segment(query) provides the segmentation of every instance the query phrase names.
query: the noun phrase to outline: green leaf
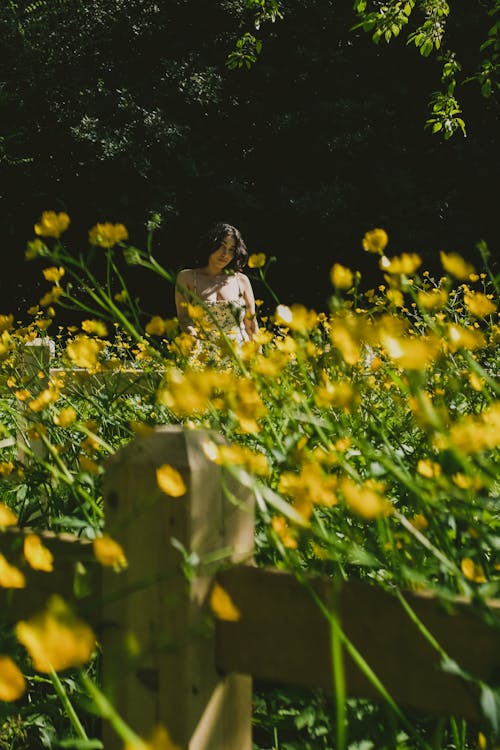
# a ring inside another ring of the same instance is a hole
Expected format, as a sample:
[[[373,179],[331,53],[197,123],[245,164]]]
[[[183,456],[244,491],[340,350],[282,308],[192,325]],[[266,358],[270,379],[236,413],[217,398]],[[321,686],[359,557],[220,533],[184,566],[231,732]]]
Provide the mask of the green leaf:
[[[432,41],[428,39],[422,45],[420,49],[420,54],[425,57],[429,56],[433,49],[434,45]]]
[[[104,745],[99,739],[85,739],[67,738],[69,739],[60,740],[57,744],[57,748],[72,750],[104,750]]]
[[[481,688],[480,703],[484,716],[486,717],[496,735],[499,735],[500,725],[500,697],[497,691],[492,690],[489,686],[483,684]]]

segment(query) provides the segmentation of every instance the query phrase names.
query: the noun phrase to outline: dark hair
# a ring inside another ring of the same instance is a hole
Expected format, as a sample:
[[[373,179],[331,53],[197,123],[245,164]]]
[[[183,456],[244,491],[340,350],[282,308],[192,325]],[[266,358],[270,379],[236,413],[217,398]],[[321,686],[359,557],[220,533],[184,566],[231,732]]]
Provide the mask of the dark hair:
[[[229,270],[240,271],[245,267],[248,256],[248,252],[244,241],[239,230],[232,225],[222,222],[217,222],[212,225],[201,237],[198,244],[198,250],[199,256],[202,261],[206,261],[211,254],[220,247],[223,241],[226,237],[230,237],[234,239],[234,255],[231,261],[226,267]]]

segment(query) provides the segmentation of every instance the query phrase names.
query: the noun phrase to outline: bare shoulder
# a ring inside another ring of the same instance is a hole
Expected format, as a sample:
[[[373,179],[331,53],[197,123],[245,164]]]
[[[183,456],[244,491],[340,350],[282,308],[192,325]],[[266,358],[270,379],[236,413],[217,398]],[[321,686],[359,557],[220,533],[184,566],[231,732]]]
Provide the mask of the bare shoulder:
[[[192,269],[183,269],[177,274],[176,281],[178,283],[180,283],[188,287],[192,285],[194,270]]]
[[[236,276],[241,284],[248,289],[251,289],[251,283],[248,277],[248,276],[241,272],[237,272]]]

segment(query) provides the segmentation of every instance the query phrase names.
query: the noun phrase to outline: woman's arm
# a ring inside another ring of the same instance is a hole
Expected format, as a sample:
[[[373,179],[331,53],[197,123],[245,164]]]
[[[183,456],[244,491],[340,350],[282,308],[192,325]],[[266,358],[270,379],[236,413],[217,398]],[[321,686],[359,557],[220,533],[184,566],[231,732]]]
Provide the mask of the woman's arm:
[[[246,275],[239,273],[241,287],[246,307],[246,312],[244,322],[246,330],[250,339],[252,339],[259,330],[256,316],[255,301],[253,290],[250,281]]]
[[[187,305],[190,300],[189,292],[193,291],[192,272],[189,268],[180,271],[176,279],[175,294],[175,302],[178,320],[182,330],[192,335],[196,333],[191,319],[187,311]]]

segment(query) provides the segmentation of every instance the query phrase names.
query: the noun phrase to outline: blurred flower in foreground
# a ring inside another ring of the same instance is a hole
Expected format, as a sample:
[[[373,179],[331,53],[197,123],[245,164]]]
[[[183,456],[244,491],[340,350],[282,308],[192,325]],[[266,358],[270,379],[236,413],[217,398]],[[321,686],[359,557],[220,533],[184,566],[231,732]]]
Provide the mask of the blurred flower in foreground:
[[[368,252],[382,255],[383,252],[388,243],[388,236],[385,230],[380,228],[376,228],[366,232],[363,238],[362,243],[364,250]]]
[[[354,276],[352,271],[348,268],[336,262],[331,269],[330,275],[332,283],[335,288],[343,290],[348,289],[353,285]]]
[[[466,557],[462,559],[460,566],[463,574],[467,579],[477,583],[484,583],[486,579],[483,568],[479,565],[475,563],[471,558]]]
[[[110,248],[120,242],[128,239],[128,232],[125,226],[120,223],[115,224],[107,222],[105,223],[99,223],[89,230],[89,241],[91,244],[100,246],[106,248]]]
[[[59,671],[72,667],[80,667],[91,659],[95,646],[95,637],[90,627],[75,616],[60,596],[54,595],[50,599],[46,610],[27,621],[21,621],[17,623],[15,630],[17,638],[25,647],[32,658],[34,667],[37,671],[48,673],[53,670]]]
[[[57,213],[54,211],[44,211],[39,222],[34,225],[34,231],[38,236],[58,238],[69,227],[70,221],[69,215],[63,212]]]
[[[178,745],[173,743],[167,730],[163,726],[158,726],[154,731],[149,741],[139,739],[136,741],[128,741],[124,747],[124,750],[182,750]]]
[[[164,464],[156,470],[156,477],[158,486],[162,492],[172,497],[181,497],[186,493],[187,489],[181,474],[174,468],[168,464]]]
[[[476,317],[484,317],[495,312],[496,306],[486,295],[478,292],[469,292],[464,295],[464,301],[467,308],[472,315]]]
[[[68,356],[76,366],[87,369],[91,369],[95,367],[97,363],[97,357],[102,348],[102,343],[83,335],[79,335],[73,341],[68,343],[66,350]]]
[[[413,254],[404,253],[400,256],[389,259],[384,255],[380,260],[380,268],[390,274],[396,275],[401,274],[410,275],[414,273],[421,264],[422,260],[418,254],[413,253]]]
[[[475,272],[475,270],[473,266],[465,261],[461,256],[455,253],[451,253],[447,254],[441,251],[440,256],[441,263],[445,271],[459,280],[466,280],[469,276]]]
[[[6,558],[0,554],[0,586],[6,588],[24,588],[26,584],[25,576],[19,569],[14,566],[9,564]]]
[[[218,619],[228,621],[238,621],[241,617],[241,613],[232,600],[228,593],[217,583],[214,584],[210,598],[210,606],[213,612]]]
[[[126,568],[128,564],[122,546],[107,534],[101,536],[94,539],[93,544],[94,554],[96,558],[103,566],[112,567],[116,570]]]
[[[17,524],[17,517],[14,513],[8,506],[1,502],[0,503],[0,528],[8,526],[13,526]]]
[[[35,534],[30,534],[25,537],[23,550],[25,559],[33,569],[47,572],[51,572],[53,569],[53,556],[49,549],[44,546],[40,538]]]
[[[20,670],[10,657],[6,656],[0,656],[0,701],[10,702],[18,699],[22,696],[26,689],[26,681]]]
[[[380,516],[389,515],[392,511],[392,507],[389,501],[380,494],[382,488],[379,484],[369,481],[362,485],[358,485],[351,478],[344,478],[341,482],[340,489],[345,499],[348,508],[367,520],[372,520]]]

